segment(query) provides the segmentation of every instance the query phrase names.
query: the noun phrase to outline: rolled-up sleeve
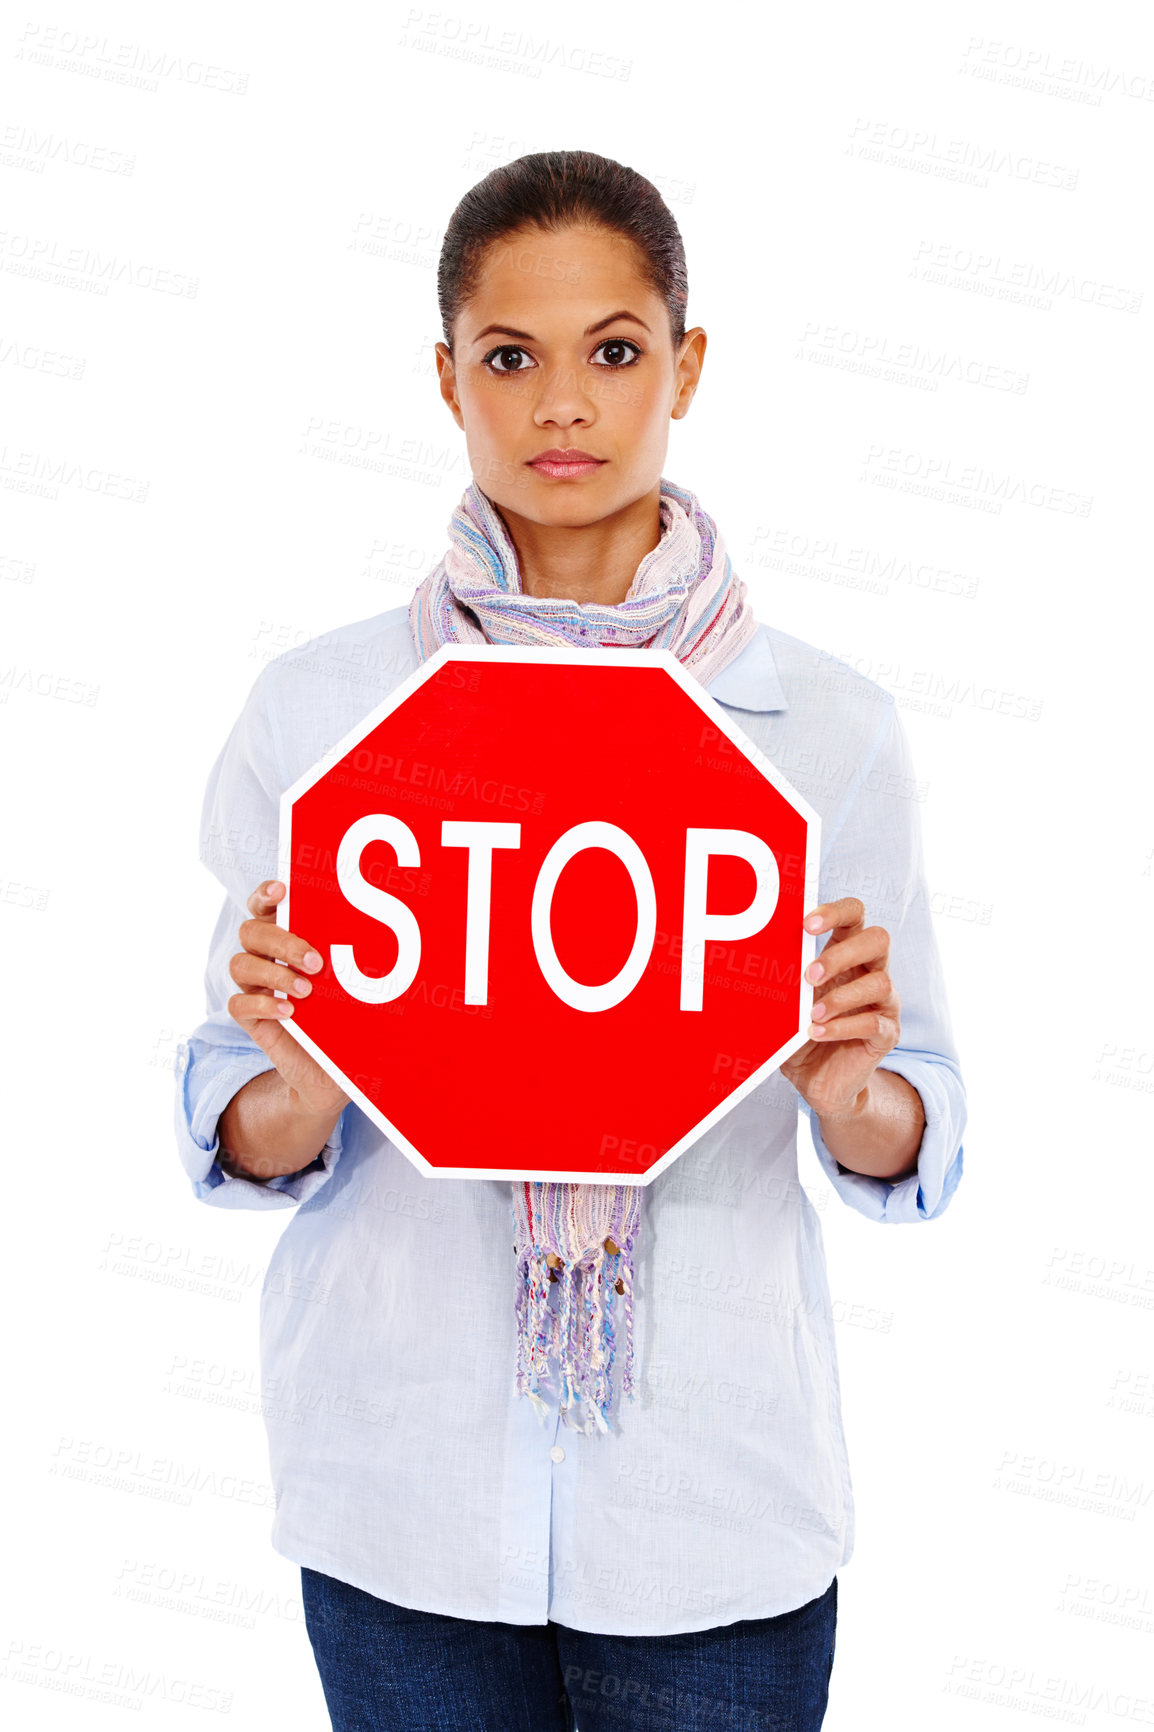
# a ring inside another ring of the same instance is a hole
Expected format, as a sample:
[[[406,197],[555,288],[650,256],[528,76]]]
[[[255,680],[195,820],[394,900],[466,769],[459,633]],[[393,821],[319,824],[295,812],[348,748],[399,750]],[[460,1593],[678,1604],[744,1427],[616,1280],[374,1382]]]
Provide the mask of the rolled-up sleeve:
[[[200,858],[227,890],[212,940],[205,974],[206,1018],[177,1049],[175,1127],[181,1161],[196,1198],[219,1207],[286,1208],[307,1200],[330,1176],[342,1151],[346,1107],[321,1153],[303,1170],[266,1180],[242,1176],[221,1165],[218,1118],[234,1095],[254,1077],[274,1068],[270,1059],[227,1012],[227,1002],[236,990],[229,971],[229,960],[239,947],[238,927],[248,917],[247,898],[257,884],[278,874],[277,836],[280,792],[284,784],[269,705],[267,669],[258,679],[208,778],[201,819]]]
[[[803,1101],[816,1155],[831,1184],[848,1204],[879,1223],[931,1220],[944,1212],[962,1176],[966,1099],[925,878],[918,785],[905,732],[894,700],[887,693],[874,750],[868,755],[845,807],[845,816],[823,848],[819,895],[822,902],[853,894],[863,900],[867,925],[885,925],[891,939],[888,969],[901,1003],[901,1041],[877,1066],[901,1074],[920,1094],[926,1119],[915,1172],[896,1183],[843,1170],[826,1146],[814,1111]]]

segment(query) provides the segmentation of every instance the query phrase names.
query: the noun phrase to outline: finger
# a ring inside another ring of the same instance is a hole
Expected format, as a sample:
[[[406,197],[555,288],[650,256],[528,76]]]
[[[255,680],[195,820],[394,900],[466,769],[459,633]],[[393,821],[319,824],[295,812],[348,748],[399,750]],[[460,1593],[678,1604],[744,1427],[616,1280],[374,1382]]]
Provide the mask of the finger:
[[[831,980],[848,968],[860,966],[871,967],[888,961],[890,940],[888,931],[879,925],[852,932],[848,937],[831,939],[820,955],[805,971],[805,980],[815,984],[823,980]]]
[[[873,1005],[894,1015],[901,1008],[888,973],[880,968],[870,970],[850,981],[825,988],[815,1002],[811,1013],[814,1020],[827,1022],[850,1011]]]
[[[267,1054],[288,1085],[314,1101],[335,1095],[347,1102],[348,1098],[292,1035],[291,1006],[286,1001],[246,994],[229,999],[227,1008],[249,1038]],[[278,1015],[271,1007],[282,1007]]]
[[[281,880],[263,881],[248,898],[246,905],[252,915],[256,918],[264,920],[275,919],[275,911],[278,904],[283,898],[287,888]]]
[[[238,936],[245,951],[255,955],[284,962],[291,967],[315,975],[323,966],[323,957],[305,941],[292,933],[258,918],[241,923]]]
[[[289,1000],[275,998],[270,994],[246,993],[230,997],[226,1007],[230,1016],[245,1028],[252,1028],[261,1023],[275,1023],[292,1017],[293,1007]]]
[[[896,1018],[883,1011],[871,1010],[833,1019],[831,1023],[811,1022],[808,1031],[810,1039],[820,1044],[827,1044],[835,1041],[862,1040],[872,1054],[883,1056],[894,1048],[900,1036],[900,1026]]]
[[[232,956],[229,963],[229,972],[234,982],[244,990],[268,993],[286,992],[298,997],[305,997],[312,991],[311,982],[288,966],[244,951]]]
[[[803,924],[807,932],[816,933],[832,931],[837,928],[852,928],[864,922],[864,904],[857,897],[848,897],[818,905],[806,915]]]

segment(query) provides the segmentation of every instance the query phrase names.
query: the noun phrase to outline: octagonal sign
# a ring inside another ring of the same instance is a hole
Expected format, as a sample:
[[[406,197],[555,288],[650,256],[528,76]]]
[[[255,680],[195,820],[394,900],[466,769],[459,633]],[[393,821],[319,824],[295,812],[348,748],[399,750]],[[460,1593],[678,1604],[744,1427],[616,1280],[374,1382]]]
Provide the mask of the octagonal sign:
[[[801,922],[817,898],[819,817],[668,651],[544,650],[481,645],[443,647],[282,796],[279,874],[289,887],[277,920],[320,951],[326,965],[285,1027],[423,1172],[462,1178],[648,1183],[805,1042],[813,992],[802,976],[817,947]]]

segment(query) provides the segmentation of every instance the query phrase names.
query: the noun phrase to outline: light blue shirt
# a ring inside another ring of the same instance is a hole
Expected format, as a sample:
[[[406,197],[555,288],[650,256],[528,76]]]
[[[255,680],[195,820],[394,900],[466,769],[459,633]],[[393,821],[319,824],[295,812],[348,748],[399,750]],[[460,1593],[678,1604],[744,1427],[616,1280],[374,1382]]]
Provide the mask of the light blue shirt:
[[[405,1606],[470,1618],[635,1635],[690,1631],[789,1611],[822,1593],[853,1553],[854,1515],[821,1225],[797,1171],[798,1105],[806,1110],[818,1160],[840,1198],[878,1223],[924,1223],[943,1213],[962,1175],[966,1107],[922,866],[919,784],[893,697],[843,662],[765,624],[708,691],[821,816],[820,901],[856,894],[891,937],[889,969],[902,1003],[902,1042],[881,1062],[919,1091],[927,1118],[915,1173],[896,1184],[840,1170],[799,1094],[776,1071],[644,1190],[636,1259],[634,1402],[615,1396],[611,1433],[586,1436],[561,1427],[554,1386],[545,1426],[513,1388],[515,1284],[509,1182],[427,1177],[352,1103],[311,1166],[265,1184],[224,1173],[218,1161],[217,1119],[230,1097],[271,1063],[224,1009],[235,988],[228,971],[251,890],[276,874],[279,796],[418,666],[403,606],[330,633],[265,665],[211,772],[202,815],[201,857],[227,890],[208,959],[208,1015],[180,1050],[176,1121],[181,1157],[196,1197],[218,1207],[293,1211],[268,1266],[261,1294],[261,1373],[276,1506],[270,1542],[285,1557]]]

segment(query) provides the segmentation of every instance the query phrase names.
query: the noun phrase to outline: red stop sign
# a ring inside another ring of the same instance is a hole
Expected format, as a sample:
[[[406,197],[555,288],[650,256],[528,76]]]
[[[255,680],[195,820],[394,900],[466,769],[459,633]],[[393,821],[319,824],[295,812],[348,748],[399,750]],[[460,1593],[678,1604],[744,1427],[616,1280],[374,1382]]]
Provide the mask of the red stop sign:
[[[280,873],[289,888],[277,920],[319,949],[327,964],[286,1027],[422,1171],[458,1177],[648,1182],[805,1042],[813,991],[801,977],[817,946],[801,922],[816,900],[819,818],[670,653],[477,647],[442,648],[282,796]]]

